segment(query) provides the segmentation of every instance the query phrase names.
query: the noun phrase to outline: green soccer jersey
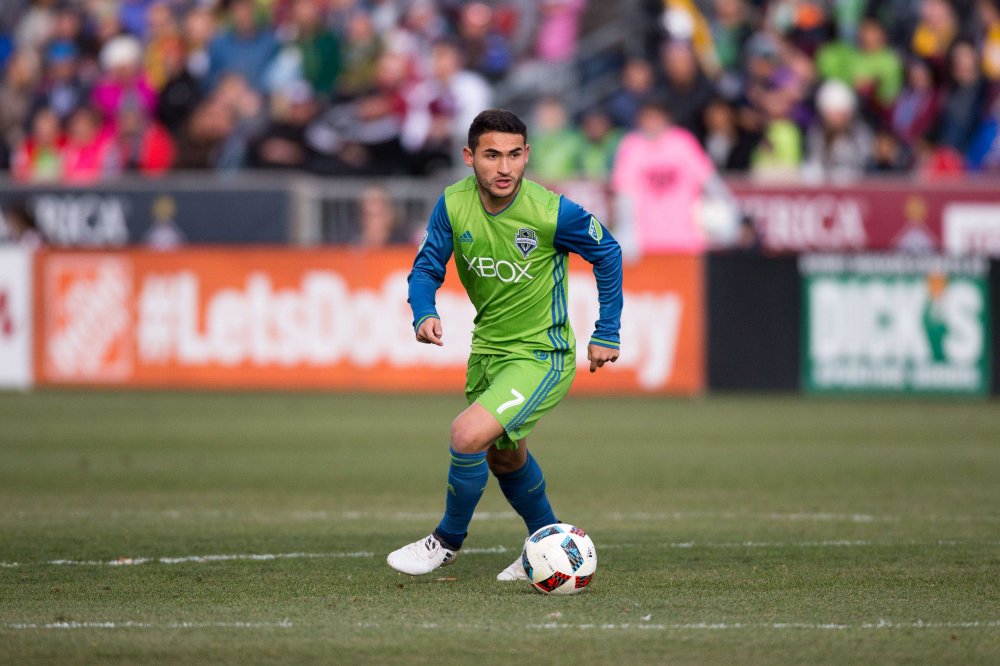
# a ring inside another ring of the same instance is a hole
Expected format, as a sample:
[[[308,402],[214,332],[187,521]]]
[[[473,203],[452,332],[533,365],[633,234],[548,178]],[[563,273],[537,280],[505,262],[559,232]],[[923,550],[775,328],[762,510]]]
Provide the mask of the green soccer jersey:
[[[599,292],[600,316],[590,342],[617,349],[622,305],[621,274],[621,252],[616,241],[593,216],[574,203],[532,181],[524,179],[513,201],[495,216],[483,208],[475,178],[471,176],[448,187],[436,205],[409,278],[409,301],[413,310],[415,327],[429,317],[437,317],[434,296],[444,279],[447,262],[453,253],[458,275],[476,311],[472,353],[504,355],[542,351],[574,352],[575,341],[568,317],[568,252],[576,252],[593,264]]]

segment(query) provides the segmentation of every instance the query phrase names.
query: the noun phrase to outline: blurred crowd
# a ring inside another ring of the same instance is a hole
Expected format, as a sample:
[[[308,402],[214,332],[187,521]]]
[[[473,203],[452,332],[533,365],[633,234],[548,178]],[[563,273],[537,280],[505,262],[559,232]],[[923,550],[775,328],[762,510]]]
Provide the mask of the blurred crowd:
[[[915,173],[929,177],[1000,169],[1000,0],[704,0],[668,0],[649,4],[649,34],[644,51],[626,58],[621,66],[620,87],[601,103],[582,111],[575,123],[568,121],[566,99],[544,101],[535,117],[533,145],[582,146],[575,160],[532,154],[559,163],[535,166],[549,179],[610,174],[614,166],[616,140],[637,127],[643,104],[657,103],[668,112],[672,125],[692,133],[718,171],[775,179],[848,180],[871,174]]]
[[[584,0],[521,1],[496,5],[442,0],[2,0],[0,14],[0,163],[22,181],[87,183],[129,171],[155,175],[170,169],[292,168],[327,175],[423,175],[449,166],[464,144],[463,136],[476,113],[492,104],[492,84],[506,77],[519,62],[563,64],[571,59]]]
[[[296,169],[324,175],[426,175],[455,165],[471,117],[494,102],[497,89],[537,92],[530,116],[533,176],[549,183],[578,177],[611,180],[620,141],[639,127],[643,106],[658,106],[673,126],[690,132],[717,170],[761,177],[854,178],[869,173],[947,174],[1000,168],[1000,0],[660,0],[632,3],[646,13],[632,20],[640,29],[624,50],[602,55],[601,67],[615,69],[618,84],[582,108],[565,82],[580,80],[581,23],[589,8],[586,0],[463,2],[456,0],[3,0],[0,11],[0,165],[20,181],[89,183],[132,171],[155,175],[170,170]]]

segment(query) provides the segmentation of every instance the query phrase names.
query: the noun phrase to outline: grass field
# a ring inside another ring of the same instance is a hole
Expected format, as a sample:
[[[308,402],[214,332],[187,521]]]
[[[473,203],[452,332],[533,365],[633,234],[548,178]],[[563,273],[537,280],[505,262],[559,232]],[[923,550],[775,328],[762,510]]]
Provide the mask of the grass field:
[[[444,494],[447,423],[461,407],[460,398],[258,394],[47,392],[0,395],[0,663],[374,663],[529,664],[620,663],[1000,663],[1000,407],[995,403],[779,398],[569,400],[539,426],[532,438],[559,518],[587,528],[597,543],[600,564],[592,588],[573,598],[544,597],[523,584],[497,583],[493,576],[518,553],[524,530],[491,481],[461,559],[441,574],[417,579],[393,573],[383,561],[387,551],[424,535],[436,524]]]

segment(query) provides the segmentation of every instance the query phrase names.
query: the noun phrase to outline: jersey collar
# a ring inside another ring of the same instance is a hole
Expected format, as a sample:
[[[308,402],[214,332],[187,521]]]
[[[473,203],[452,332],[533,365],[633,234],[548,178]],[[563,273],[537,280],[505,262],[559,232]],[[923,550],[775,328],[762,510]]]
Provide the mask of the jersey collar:
[[[495,219],[511,208],[519,199],[520,192],[524,185],[524,181],[523,178],[511,201],[506,206],[496,213],[492,213],[486,209],[479,195],[478,188],[477,184],[477,198],[480,204],[481,210],[490,217]]]

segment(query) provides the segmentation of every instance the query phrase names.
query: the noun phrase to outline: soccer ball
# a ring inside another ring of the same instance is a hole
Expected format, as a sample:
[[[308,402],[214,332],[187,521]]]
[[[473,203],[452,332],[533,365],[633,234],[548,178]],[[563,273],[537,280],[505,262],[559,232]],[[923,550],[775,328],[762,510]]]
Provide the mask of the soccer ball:
[[[542,593],[562,595],[575,594],[584,589],[591,581],[597,565],[596,549],[590,537],[580,528],[564,523],[547,525],[533,533],[525,542],[521,561],[528,578],[534,588]]]

